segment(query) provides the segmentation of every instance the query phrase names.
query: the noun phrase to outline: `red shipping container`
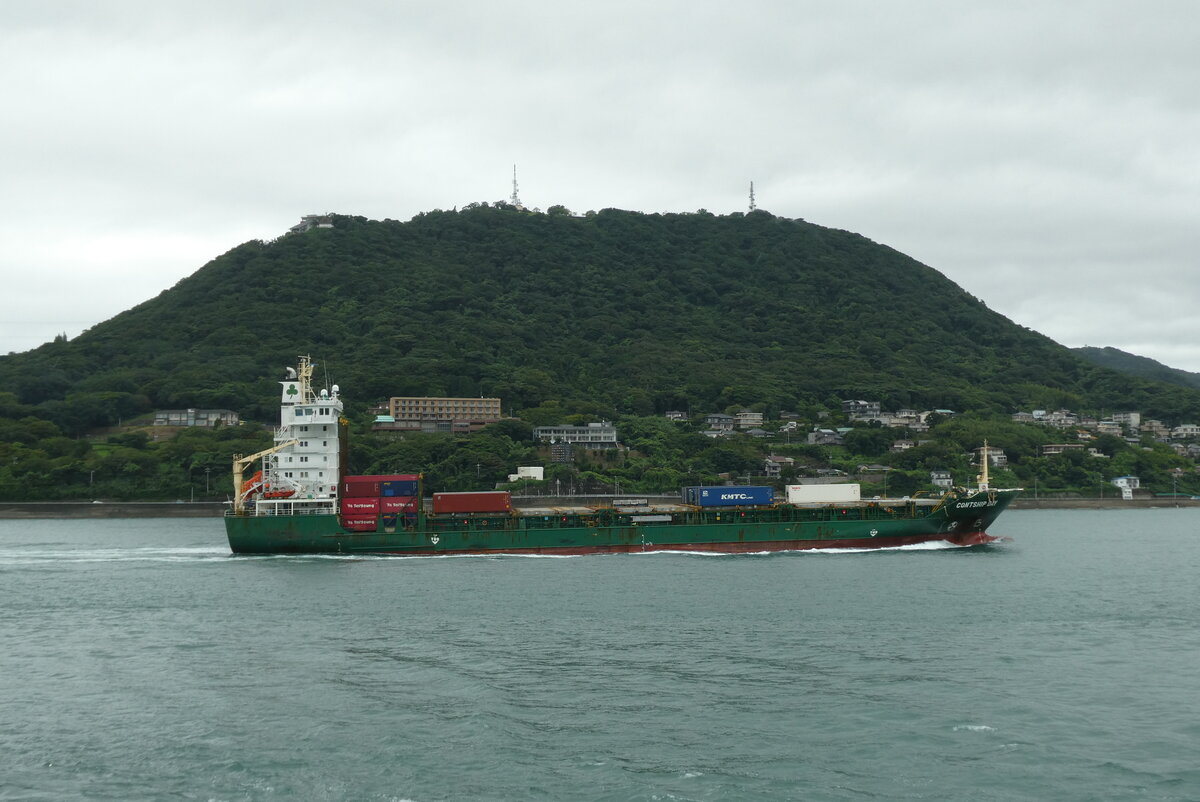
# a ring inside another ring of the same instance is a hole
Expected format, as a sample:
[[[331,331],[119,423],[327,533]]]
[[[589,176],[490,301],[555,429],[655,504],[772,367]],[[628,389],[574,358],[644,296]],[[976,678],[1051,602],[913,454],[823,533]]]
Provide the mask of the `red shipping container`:
[[[378,498],[349,497],[343,497],[340,501],[341,509],[342,513],[354,516],[365,516],[369,515],[373,516],[378,514],[380,505]]]
[[[381,482],[394,482],[399,481],[416,482],[420,479],[420,474],[399,474],[395,475],[348,475],[342,477],[340,495],[347,497],[378,497],[382,495],[381,488]]]
[[[375,516],[366,517],[358,516],[347,516],[343,515],[341,520],[342,528],[351,531],[374,531],[378,525]]]
[[[348,477],[341,484],[341,496],[358,498],[367,497],[377,498],[380,494],[380,485],[378,481],[357,481],[362,477]]]
[[[380,500],[380,510],[384,513],[395,513],[416,512],[416,506],[414,497],[382,497]]]
[[[511,494],[507,491],[488,491],[484,492],[457,492],[437,493],[433,494],[433,510],[435,514],[449,513],[496,512],[506,512],[511,510]]]

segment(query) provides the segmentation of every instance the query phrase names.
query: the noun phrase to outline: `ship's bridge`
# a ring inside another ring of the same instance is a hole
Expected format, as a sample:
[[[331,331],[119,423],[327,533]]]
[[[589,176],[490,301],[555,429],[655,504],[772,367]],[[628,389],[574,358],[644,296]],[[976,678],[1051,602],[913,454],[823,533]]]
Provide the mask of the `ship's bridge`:
[[[336,499],[341,470],[340,459],[339,423],[344,409],[338,385],[314,391],[311,380],[314,363],[302,355],[298,369],[289,368],[287,377],[281,381],[281,401],[280,424],[274,435],[277,451],[263,459],[263,484],[260,503],[284,500],[291,502],[306,499]]]

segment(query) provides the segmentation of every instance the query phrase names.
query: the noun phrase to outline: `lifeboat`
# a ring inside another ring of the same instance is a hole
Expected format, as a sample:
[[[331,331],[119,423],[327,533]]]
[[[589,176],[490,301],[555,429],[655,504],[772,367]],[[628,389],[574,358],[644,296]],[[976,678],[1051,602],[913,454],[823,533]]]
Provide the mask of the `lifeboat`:
[[[259,488],[262,484],[262,472],[260,469],[248,479],[243,482],[240,489],[240,497],[244,498]]]

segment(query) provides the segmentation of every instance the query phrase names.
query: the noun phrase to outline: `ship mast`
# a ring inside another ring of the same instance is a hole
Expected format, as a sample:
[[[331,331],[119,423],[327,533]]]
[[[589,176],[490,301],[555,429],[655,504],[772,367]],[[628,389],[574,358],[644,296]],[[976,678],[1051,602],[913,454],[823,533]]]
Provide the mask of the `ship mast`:
[[[981,472],[977,477],[978,491],[989,491],[989,450],[987,441],[985,439],[983,445],[980,451]]]
[[[312,389],[311,381],[313,370],[313,366],[310,356],[305,355],[298,357],[299,361],[297,372],[297,376],[299,395],[299,403],[313,403],[315,400],[315,395]]]

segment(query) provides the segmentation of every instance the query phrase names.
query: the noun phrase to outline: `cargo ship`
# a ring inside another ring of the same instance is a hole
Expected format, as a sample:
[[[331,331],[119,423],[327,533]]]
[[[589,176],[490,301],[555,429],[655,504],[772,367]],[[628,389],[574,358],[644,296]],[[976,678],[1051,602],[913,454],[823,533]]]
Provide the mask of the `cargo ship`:
[[[359,476],[345,475],[347,428],[339,386],[314,390],[312,360],[302,356],[281,382],[281,413],[272,448],[246,456],[234,456],[233,469],[235,496],[224,520],[230,547],[235,554],[372,554],[395,555],[519,554],[560,555],[664,551],[742,553],[818,549],[875,549],[941,541],[958,546],[986,545],[998,539],[985,531],[1020,491],[990,488],[986,442],[976,487],[954,489],[937,498],[863,499],[857,484],[788,486],[785,498],[776,501],[773,488],[750,486],[684,487],[677,502],[639,498],[612,499],[603,504],[514,507],[508,492],[434,493],[427,503],[420,473]],[[245,476],[256,463],[260,469]]]

